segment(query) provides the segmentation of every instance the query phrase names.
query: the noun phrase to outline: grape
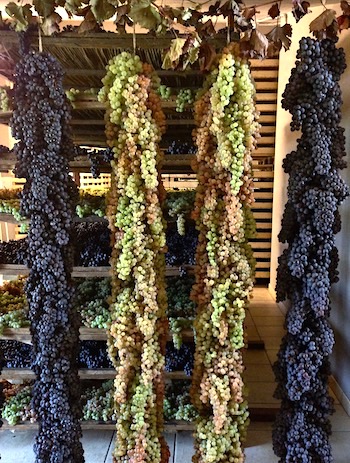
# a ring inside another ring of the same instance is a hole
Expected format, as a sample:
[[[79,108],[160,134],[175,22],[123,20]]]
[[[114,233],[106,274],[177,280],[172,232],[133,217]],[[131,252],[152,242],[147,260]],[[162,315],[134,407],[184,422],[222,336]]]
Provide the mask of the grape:
[[[168,342],[166,346],[165,368],[167,372],[179,371],[183,370],[187,376],[191,376],[193,368],[194,356],[194,347],[193,343],[183,343],[179,349],[172,343]]]
[[[192,404],[191,403],[189,391],[190,389],[190,385],[188,381],[179,380],[175,380],[166,385],[166,391],[165,393],[166,397],[164,401],[164,414],[166,420],[176,420],[193,421],[197,418],[197,414]]]
[[[0,110],[5,112],[10,110],[11,108],[11,106],[9,96],[9,90],[11,90],[7,87],[0,87]]]
[[[165,210],[167,214],[171,217],[176,217],[178,233],[181,235],[185,235],[186,231],[185,219],[190,213],[194,209],[195,190],[186,190],[184,191],[168,191],[165,203]]]
[[[108,368],[112,368],[112,364],[108,356],[106,345],[106,341],[80,341],[79,364],[79,368],[90,369]]]
[[[75,225],[76,240],[77,244],[75,247],[75,261],[77,265],[84,266],[108,266],[111,254],[110,239],[110,233],[108,229],[107,224],[98,222],[83,222]]]
[[[252,250],[247,241],[254,234],[255,224],[250,208],[253,201],[252,168],[251,153],[255,146],[259,127],[255,102],[255,90],[247,62],[240,58],[233,45],[220,55],[217,65],[205,81],[203,91],[198,94],[195,104],[195,112],[197,153],[194,168],[197,174],[198,184],[192,216],[195,220],[199,234],[196,254],[195,283],[190,296],[197,305],[197,315],[194,323],[196,346],[191,395],[198,417],[196,422],[194,462],[240,462],[244,459],[242,443],[247,425],[248,412],[242,375],[244,370],[241,350],[244,346],[244,318],[249,296],[253,286],[255,265]]]
[[[90,162],[91,166],[90,170],[93,178],[98,178],[102,172],[100,170],[103,163],[110,163],[114,156],[112,148],[108,148],[103,150],[93,149],[86,149],[82,147],[77,147],[77,156],[83,156],[83,155],[87,156]]]
[[[166,154],[173,155],[180,154],[195,154],[196,152],[196,148],[192,141],[193,140],[172,140],[170,144],[168,145],[166,150]]]
[[[2,410],[2,415],[4,419],[6,419],[9,425],[15,425],[19,422],[29,421],[34,423],[36,420],[36,416],[31,406],[32,392],[32,386],[28,385],[23,386],[17,386],[15,392],[11,390],[11,396],[6,399],[4,406]]]
[[[21,58],[16,67],[14,77],[14,110],[10,123],[12,135],[17,141],[13,148],[16,158],[15,175],[26,179],[21,196],[20,215],[31,220],[27,241],[27,255],[25,261],[30,270],[25,289],[29,310],[33,348],[33,370],[37,376],[33,391],[33,409],[40,422],[39,432],[35,439],[34,450],[37,462],[54,462],[79,463],[83,461],[83,449],[80,441],[81,433],[79,422],[81,414],[80,391],[77,362],[80,319],[73,305],[74,290],[71,275],[73,263],[72,226],[78,191],[69,173],[69,161],[73,159],[74,151],[70,128],[70,110],[62,85],[63,71],[57,60],[47,53],[36,53],[30,52]]]
[[[198,240],[198,234],[193,224],[187,223],[185,229],[185,234],[183,235],[179,234],[177,228],[169,226],[166,233],[168,251],[165,256],[166,265],[179,266],[187,264],[190,265],[195,265],[195,252]]]
[[[166,298],[164,278],[165,268],[165,224],[161,208],[162,194],[160,170],[162,155],[159,146],[161,135],[165,128],[165,119],[156,90],[159,82],[150,66],[142,63],[139,57],[124,52],[110,60],[99,99],[107,105],[106,120],[106,133],[108,145],[113,149],[111,188],[108,198],[107,213],[112,234],[112,294],[110,300],[111,325],[109,332],[109,350],[116,372],[114,400],[117,418],[116,447],[114,453],[115,462],[136,461],[143,463],[150,461],[156,463],[168,460],[169,451],[162,435],[163,417],[163,391],[162,376],[166,336]]]
[[[183,112],[185,108],[185,106],[193,103],[194,101],[193,93],[192,93],[191,89],[180,89],[180,90],[177,95],[176,100],[176,111],[179,112]]]
[[[165,85],[160,85],[158,89],[158,92],[160,96],[163,100],[168,100],[170,97],[172,92],[170,87],[168,87]]]
[[[17,280],[4,283],[0,288],[0,335],[3,331],[3,329],[7,327],[12,328],[18,328],[28,326],[29,323],[28,318],[28,310],[23,288],[25,279],[21,278]]]
[[[275,396],[283,401],[276,421],[273,434],[274,451],[281,461],[295,461],[327,463],[333,461],[329,441],[329,435],[331,430],[329,416],[332,411],[332,401],[328,394],[329,358],[334,342],[334,336],[328,320],[330,313],[330,285],[338,279],[337,265],[338,259],[334,234],[340,230],[340,219],[338,207],[350,192],[337,171],[345,167],[345,147],[344,130],[339,125],[341,114],[341,94],[339,84],[340,76],[346,67],[343,49],[337,49],[331,40],[318,41],[311,38],[304,38],[300,41],[296,64],[283,94],[282,106],[292,114],[291,130],[301,130],[301,136],[297,142],[297,148],[286,156],[283,165],[285,172],[289,174],[288,191],[288,200],[284,211],[279,239],[288,245],[278,260],[276,293],[279,301],[288,298],[291,303],[285,321],[287,333],[283,339],[274,368],[277,384]]]

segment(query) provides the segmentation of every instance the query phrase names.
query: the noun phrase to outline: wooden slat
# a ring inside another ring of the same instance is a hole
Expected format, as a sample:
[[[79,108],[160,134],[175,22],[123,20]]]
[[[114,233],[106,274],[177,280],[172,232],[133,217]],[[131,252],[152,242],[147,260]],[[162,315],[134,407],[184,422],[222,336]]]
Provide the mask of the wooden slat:
[[[268,209],[272,209],[272,205],[273,205],[272,201],[268,202],[254,202],[252,207],[253,211],[255,210]]]
[[[270,250],[271,248],[271,241],[262,242],[260,241],[253,241],[255,242],[250,242],[250,246],[251,245],[253,250],[262,249],[266,250]]]
[[[258,279],[269,279],[270,277],[270,271],[256,269],[255,277]]]
[[[255,199],[270,199],[270,201],[273,197],[273,193],[271,192],[267,192],[255,191],[254,194]]]
[[[270,58],[263,60],[255,59],[251,59],[249,60],[251,67],[251,69],[258,68],[265,68],[263,69],[270,67],[278,68],[279,66],[279,59],[275,58]]]
[[[73,267],[72,277],[76,278],[80,278],[84,277],[88,278],[99,277],[106,277],[110,276],[110,266],[104,267]],[[28,275],[29,271],[24,265],[8,264],[0,264],[0,274],[7,275]],[[166,276],[175,276],[180,275],[181,269],[186,270],[191,273],[193,270],[193,266],[189,265],[184,265],[179,267],[166,266]]]
[[[268,70],[264,69],[260,69],[258,70],[252,70],[252,75],[254,80],[261,80],[266,81],[266,79],[273,79],[277,80],[278,78],[278,69]]]
[[[257,269],[270,269],[270,261],[265,262],[263,261],[257,261],[256,266]]]
[[[254,255],[255,259],[262,259],[260,258],[266,259],[270,259],[271,257],[271,252],[265,251],[254,251]]]
[[[267,101],[276,102],[277,100],[277,93],[275,92],[257,92],[256,95],[256,101],[259,102],[263,102]]]
[[[278,86],[278,81],[265,81],[261,80],[263,81],[256,81],[255,84],[257,91],[262,91],[269,90],[277,92]]]
[[[265,189],[272,189],[274,185],[275,184],[271,181],[269,182],[261,181],[256,181],[254,185],[255,191],[254,195],[256,195],[256,190]]]

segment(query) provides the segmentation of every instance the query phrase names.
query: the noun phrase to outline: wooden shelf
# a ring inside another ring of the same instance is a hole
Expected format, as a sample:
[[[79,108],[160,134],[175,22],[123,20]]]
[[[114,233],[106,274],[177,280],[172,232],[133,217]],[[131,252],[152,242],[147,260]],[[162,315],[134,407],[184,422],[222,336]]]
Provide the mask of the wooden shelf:
[[[107,421],[109,422],[97,421],[90,420],[88,421],[82,421],[81,424],[82,430],[115,430],[116,426],[115,422]],[[164,432],[190,431],[194,431],[194,424],[191,422],[173,420],[175,421],[171,421],[165,422],[164,428]],[[38,428],[38,423],[22,422],[15,425],[10,425],[5,421],[3,425],[0,429],[0,431],[10,430],[13,431],[23,431],[34,430]]]
[[[84,267],[78,266],[73,268],[72,276],[75,278],[91,278],[106,277],[110,276],[111,268],[110,266],[98,267]],[[9,264],[0,264],[0,274],[5,275],[29,275],[29,270],[25,265]],[[180,267],[168,266],[166,268],[166,276],[179,276],[182,270],[188,271],[189,273],[193,273],[194,266],[188,265],[178,266]]]
[[[22,328],[5,328],[0,336],[0,339],[9,340],[14,340],[26,343],[31,344],[31,336],[29,327]],[[80,331],[80,341],[86,341],[90,340],[93,341],[107,341],[107,331],[103,329],[93,328],[81,327],[79,331]],[[193,341],[193,331],[190,329],[186,329],[182,331],[182,338],[184,342]],[[172,340],[171,332],[169,333],[168,341]]]
[[[85,380],[91,379],[94,380],[101,380],[114,379],[116,375],[115,369],[111,368],[103,368],[99,369],[79,369],[79,375],[80,379]],[[13,380],[31,380],[35,378],[34,372],[29,368],[3,368],[1,373],[0,378],[12,381]],[[175,371],[173,372],[165,372],[165,377],[170,380],[178,379],[188,380],[192,379],[182,371]]]
[[[12,214],[4,213],[0,213],[0,222],[13,223],[11,224],[25,223],[29,223],[29,219],[17,220]],[[89,216],[81,218],[79,217],[74,217],[73,221],[77,223],[88,222],[106,222],[107,224],[107,219],[104,217],[100,217],[96,215],[92,215],[94,216]]]

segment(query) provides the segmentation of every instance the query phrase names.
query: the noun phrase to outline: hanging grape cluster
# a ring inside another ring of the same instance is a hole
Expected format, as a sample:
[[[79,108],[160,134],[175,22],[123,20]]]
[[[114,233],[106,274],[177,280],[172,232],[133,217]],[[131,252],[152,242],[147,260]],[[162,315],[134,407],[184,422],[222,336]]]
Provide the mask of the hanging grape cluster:
[[[203,91],[195,103],[197,158],[195,166],[198,182],[194,213],[199,233],[199,242],[196,255],[195,283],[191,294],[198,307],[195,323],[196,341],[195,363],[193,375],[192,394],[193,402],[199,414],[195,436],[196,453],[193,461],[197,463],[222,462],[243,462],[244,457],[241,443],[244,437],[248,414],[242,375],[244,369],[241,350],[244,346],[243,322],[248,298],[253,286],[254,264],[250,247],[247,242],[251,232],[245,227],[251,217],[250,206],[252,202],[251,153],[255,146],[259,127],[255,105],[255,90],[248,63],[238,57],[233,46],[224,50],[217,65],[208,78]]]
[[[287,333],[282,342],[275,368],[278,385],[275,396],[283,401],[273,434],[274,451],[282,463],[296,461],[326,463],[333,461],[329,442],[330,426],[329,415],[332,411],[332,403],[328,393],[329,358],[334,342],[334,336],[328,320],[330,313],[329,291],[332,283],[337,281],[337,268],[338,257],[334,236],[341,228],[338,207],[348,194],[348,190],[337,170],[344,168],[345,143],[344,129],[339,126],[341,115],[341,93],[338,81],[346,66],[343,49],[337,49],[334,42],[329,40],[318,41],[310,38],[303,38],[300,43],[296,64],[283,95],[282,106],[292,114],[291,129],[303,131],[296,149],[287,155],[283,165],[285,172],[289,174],[288,198],[283,217],[279,240],[289,245],[279,259],[277,282],[277,295],[279,302],[287,298],[292,302],[286,317]]]
[[[111,260],[112,272],[111,323],[109,335],[109,350],[116,369],[115,390],[115,401],[117,417],[116,447],[114,453],[115,462],[168,462],[169,452],[162,434],[164,384],[163,375],[166,334],[166,296],[164,279],[165,269],[165,225],[161,211],[162,187],[158,171],[162,159],[158,144],[166,122],[155,87],[159,82],[149,65],[143,64],[138,57],[125,52],[110,61],[99,98],[107,104],[106,119],[106,133],[109,146],[113,149],[111,188],[108,200],[107,212],[114,241]]]
[[[74,152],[69,125],[70,114],[62,84],[63,71],[57,61],[47,53],[29,53],[20,60],[15,71],[14,110],[11,122],[12,135],[18,141],[13,148],[17,158],[16,176],[27,179],[21,197],[21,215],[31,219],[27,242],[28,246],[26,263],[30,270],[26,288],[33,345],[33,360],[32,367],[37,377],[33,392],[33,408],[38,417],[39,429],[34,448],[37,463],[52,462],[78,463],[83,461],[83,450],[80,442],[81,432],[79,421],[81,414],[77,356],[79,329],[79,318],[73,306],[73,287],[71,277],[73,261],[72,238],[72,224],[77,194],[75,185],[69,174],[69,161]]]

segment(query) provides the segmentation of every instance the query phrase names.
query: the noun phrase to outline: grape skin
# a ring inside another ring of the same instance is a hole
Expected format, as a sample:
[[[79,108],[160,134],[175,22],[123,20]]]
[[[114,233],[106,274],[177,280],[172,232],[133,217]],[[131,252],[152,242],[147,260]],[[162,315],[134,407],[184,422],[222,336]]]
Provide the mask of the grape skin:
[[[283,339],[274,368],[277,384],[275,396],[283,401],[275,425],[273,435],[273,448],[280,462],[331,463],[332,459],[329,437],[331,430],[329,416],[334,409],[328,391],[328,377],[330,373],[329,357],[334,343],[334,336],[328,320],[330,313],[330,302],[329,295],[331,284],[337,281],[338,254],[335,245],[334,234],[340,230],[340,219],[338,207],[350,192],[337,171],[345,167],[345,146],[344,131],[339,125],[341,114],[341,96],[339,80],[345,66],[344,50],[335,48],[335,43],[329,39],[320,41],[310,38],[303,38],[300,42],[296,63],[283,95],[282,106],[292,114],[291,131],[302,129],[296,150],[288,154],[283,163],[284,171],[289,174],[288,199],[283,216],[279,240],[289,245],[279,258],[276,291],[279,302],[287,298],[292,302],[285,321],[287,333]]]
[[[72,302],[74,291],[71,276],[73,262],[72,225],[78,190],[69,174],[69,161],[75,156],[69,124],[70,114],[62,83],[63,73],[59,63],[47,53],[34,53],[30,52],[21,59],[15,68],[14,109],[10,123],[13,137],[18,140],[14,147],[16,158],[15,175],[27,179],[21,195],[20,215],[31,219],[27,242],[28,249],[25,261],[30,270],[25,289],[28,303],[33,347],[33,367],[36,377],[33,393],[33,409],[39,418],[40,426],[34,447],[37,463],[52,462],[78,463],[83,462],[83,449],[80,441],[81,433],[79,421],[81,415],[79,382],[77,365],[79,326],[80,321]]]
[[[198,184],[193,214],[199,234],[196,256],[195,281],[192,292],[192,298],[197,304],[197,315],[195,321],[196,347],[191,394],[193,403],[199,416],[196,423],[194,463],[243,463],[244,457],[242,446],[248,417],[246,397],[242,376],[244,370],[241,349],[245,346],[243,324],[248,298],[253,286],[254,272],[254,261],[248,240],[254,233],[254,222],[249,210],[253,200],[252,192],[251,153],[255,146],[259,127],[255,105],[255,91],[247,62],[238,57],[233,47],[223,51],[195,103],[196,141],[198,150],[194,167],[197,174]]]

